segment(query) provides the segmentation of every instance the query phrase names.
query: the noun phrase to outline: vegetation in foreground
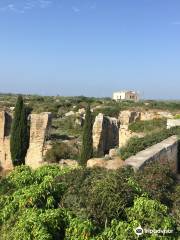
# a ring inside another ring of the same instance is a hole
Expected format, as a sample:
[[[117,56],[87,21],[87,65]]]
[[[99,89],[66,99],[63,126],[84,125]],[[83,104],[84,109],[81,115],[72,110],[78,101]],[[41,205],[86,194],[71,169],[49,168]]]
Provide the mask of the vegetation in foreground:
[[[180,189],[173,174],[166,165],[156,165],[147,166],[144,172],[134,173],[130,168],[126,168],[115,171],[108,171],[104,169],[89,169],[85,168],[69,169],[61,169],[56,165],[47,165],[33,171],[28,166],[19,166],[7,176],[0,180],[0,235],[2,240],[27,240],[31,239],[38,240],[60,240],[131,240],[140,239],[144,240],[149,239],[178,239],[178,230],[180,226],[180,216],[179,212],[180,206]],[[154,229],[173,230],[172,234],[163,235],[159,234],[144,234],[138,237],[135,233],[134,229],[140,226],[147,229]]]

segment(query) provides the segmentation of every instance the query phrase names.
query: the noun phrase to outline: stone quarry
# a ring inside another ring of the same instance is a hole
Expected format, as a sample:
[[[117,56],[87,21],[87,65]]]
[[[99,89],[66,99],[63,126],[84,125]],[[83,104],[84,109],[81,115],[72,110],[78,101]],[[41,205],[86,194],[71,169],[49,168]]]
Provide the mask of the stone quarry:
[[[133,132],[129,130],[129,124],[141,120],[150,120],[156,118],[160,118],[165,117],[169,118],[167,123],[167,127],[169,128],[176,125],[180,125],[179,120],[172,119],[172,115],[168,112],[156,112],[150,111],[146,112],[134,111],[121,111],[118,118],[114,118],[106,116],[100,112],[96,117],[93,127],[93,146],[97,157],[101,157],[109,153],[109,160],[95,158],[88,161],[88,166],[104,166],[109,169],[117,168],[123,165],[123,162],[118,158],[116,153],[116,149],[125,145],[130,138],[134,136],[143,137],[143,134],[138,134]],[[32,168],[36,168],[44,164],[44,157],[46,152],[48,148],[47,141],[48,136],[51,125],[51,113],[44,112],[46,113],[34,114],[30,114],[30,142],[25,161],[27,165],[31,166]],[[0,114],[0,167],[3,169],[8,170],[13,168],[11,159],[10,148],[10,132],[12,120],[12,115],[6,111],[1,111]],[[84,108],[81,113],[84,114]],[[129,161],[133,159],[127,160]]]
[[[30,117],[31,124],[30,133],[30,139],[29,148],[27,152],[26,161],[25,161],[27,165],[31,166],[32,168],[36,168],[43,164],[43,158],[45,154],[46,144],[46,140],[48,136],[49,131],[51,124],[51,114],[49,113],[42,113],[40,114],[31,114]]]
[[[46,148],[46,141],[48,134],[49,129],[51,125],[51,114],[49,113],[43,113],[39,114],[31,114],[30,117],[30,140],[29,147],[26,158],[26,164],[32,167],[32,168],[36,168],[42,164]],[[0,114],[0,165],[1,169],[6,170],[10,170],[13,168],[11,159],[10,148],[10,132],[12,120],[12,116],[9,113],[5,111],[1,111]]]
[[[118,120],[115,118],[113,118],[105,116],[101,113],[96,117],[93,127],[93,145],[94,149],[98,156],[104,155],[108,153],[110,149],[116,146],[118,146],[119,142],[119,127]]]
[[[11,115],[5,111],[1,111],[0,114],[0,167],[3,169],[12,169],[13,166],[12,165],[10,149],[10,131],[12,119]]]
[[[165,117],[170,119],[168,124],[174,125],[178,125],[179,121],[174,122],[172,114],[170,112],[154,111],[148,111],[144,112],[136,111],[121,111],[119,115],[118,119],[109,117],[104,115],[101,112],[96,118],[93,127],[93,144],[95,151],[97,154],[97,156],[101,156],[106,154],[109,153],[109,150],[116,147],[120,147],[120,148],[126,145],[127,141],[132,137],[142,137],[145,135],[142,133],[135,133],[130,130],[129,129],[129,124],[130,124],[137,121],[145,121],[155,119],[163,118]]]
[[[120,125],[119,132],[119,147],[123,147],[131,137],[138,136],[140,135],[136,133],[134,133],[128,129],[130,124],[138,120],[140,120],[141,116],[141,114],[140,112],[130,111],[122,111],[121,113],[120,111],[119,118]]]
[[[178,145],[179,140],[177,136],[172,136],[163,141],[148,148],[125,160],[125,163],[124,161],[125,166],[132,166],[135,171],[143,169],[146,165],[152,162],[159,162],[162,164],[168,164],[174,173],[178,172]]]

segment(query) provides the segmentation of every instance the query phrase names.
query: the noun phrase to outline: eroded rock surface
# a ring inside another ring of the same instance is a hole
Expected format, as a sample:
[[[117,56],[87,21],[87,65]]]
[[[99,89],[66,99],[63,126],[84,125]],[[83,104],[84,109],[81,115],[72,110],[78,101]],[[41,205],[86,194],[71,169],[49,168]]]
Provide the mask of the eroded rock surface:
[[[106,160],[102,158],[95,158],[88,160],[87,165],[87,167],[91,168],[98,167],[105,168],[111,170],[116,170],[124,166],[124,161],[117,157],[111,160]]]
[[[44,151],[46,148],[46,140],[48,137],[49,131],[51,124],[51,113],[43,113],[39,114],[31,114],[30,119],[31,123],[30,134],[30,142],[29,147],[26,158],[26,164],[32,167],[32,168],[36,168],[43,164]]]
[[[120,148],[126,145],[126,144],[130,138],[135,136],[139,136],[140,134],[135,133],[128,129],[130,124],[136,121],[140,120],[141,116],[141,114],[140,112],[130,111],[121,111],[119,117],[120,124],[119,133],[119,146]]]
[[[115,118],[107,117],[100,113],[96,118],[93,127],[93,146],[98,156],[101,155],[103,155],[109,152],[110,149],[115,147],[118,146],[119,140],[119,136],[118,131],[119,133],[118,120]]]
[[[12,119],[11,115],[5,111],[1,111],[0,114],[0,166],[2,169],[11,170],[13,167],[11,159],[10,146],[10,131]]]

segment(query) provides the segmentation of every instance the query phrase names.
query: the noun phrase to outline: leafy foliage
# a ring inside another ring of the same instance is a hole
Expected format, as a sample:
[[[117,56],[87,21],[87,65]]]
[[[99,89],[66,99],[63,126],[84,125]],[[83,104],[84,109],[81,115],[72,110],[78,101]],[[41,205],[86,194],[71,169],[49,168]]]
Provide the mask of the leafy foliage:
[[[18,166],[6,177],[0,180],[0,235],[2,240],[27,240],[31,239],[40,240],[109,240],[132,240],[137,239],[148,240],[171,239],[178,240],[178,235],[177,226],[179,223],[179,187],[175,189],[172,200],[173,204],[172,212],[173,218],[168,207],[160,202],[166,191],[172,192],[172,181],[170,172],[165,167],[163,171],[155,165],[146,169],[144,173],[134,173],[131,168],[126,168],[115,171],[110,171],[98,168],[92,169],[78,168],[73,170],[68,168],[62,169],[57,165],[44,165],[43,167],[33,170],[26,166]],[[159,234],[144,234],[138,238],[134,230],[140,226],[145,229],[164,229],[173,230],[173,234],[162,236]],[[157,183],[150,190],[150,182],[155,181],[154,177],[157,178]],[[143,185],[143,181],[145,174],[147,177],[147,181]],[[158,189],[161,183],[163,189]]]
[[[9,239],[16,240],[30,240],[28,239],[40,240],[63,239],[65,234],[65,229],[67,225],[67,222],[66,215],[62,209],[51,209],[43,210],[35,208],[31,208],[29,209],[27,208],[20,212],[19,213],[16,217],[16,219],[12,216],[6,223],[3,227],[1,232],[2,234],[1,236],[3,240]]]
[[[51,166],[45,166],[34,171],[32,171],[29,167],[23,166],[16,167],[14,171],[6,178],[9,187],[5,190],[3,190],[4,194],[0,198],[0,235],[4,237],[1,239],[28,239],[59,239],[59,236],[63,235],[65,230],[66,220],[64,210],[58,208],[58,204],[66,187],[61,183],[57,183],[54,178],[61,175],[70,170],[62,170],[57,166],[53,165]],[[10,225],[14,226],[9,229]]]
[[[70,218],[70,222],[69,226],[66,230],[65,240],[89,240],[94,233],[95,228],[94,227],[91,221],[87,220],[83,220],[78,218]]]
[[[74,144],[68,145],[67,143],[61,142],[57,142],[53,144],[51,149],[48,150],[45,157],[45,161],[47,161],[49,163],[57,163],[62,159],[78,159],[79,155],[79,151],[78,147],[74,146],[72,145]]]
[[[92,220],[92,222],[99,226],[103,227],[109,223],[113,218],[119,219],[124,217],[124,209],[132,204],[136,192],[130,185],[128,181],[130,172],[132,175],[132,170],[126,169],[122,169],[116,172],[112,171],[108,171],[96,168],[98,169],[82,169],[74,170],[69,174],[62,176],[59,181],[68,183],[68,188],[63,197],[61,201],[60,205],[66,208],[71,210],[73,213],[81,218],[88,218]]]
[[[144,167],[143,171],[140,171],[135,174],[135,179],[142,191],[148,193],[148,196],[152,198],[161,202],[162,203],[168,205],[166,206],[171,206],[171,193],[173,192],[174,186],[176,182],[175,173],[174,175],[167,164],[153,163],[155,164],[150,164],[145,167]]]
[[[177,185],[172,195],[172,199],[173,203],[172,211],[173,215],[176,220],[176,222],[180,230],[180,185]]]
[[[147,197],[140,197],[135,199],[133,207],[126,209],[127,219],[126,221],[121,221],[113,220],[110,226],[104,230],[102,234],[101,234],[95,239],[100,240],[121,240],[125,239],[129,240],[140,239],[144,240],[167,239],[177,239],[177,236],[172,237],[172,235],[168,236],[163,236],[155,234],[144,234],[138,237],[135,233],[135,229],[141,226],[144,229],[150,229],[155,230],[153,229],[173,230],[176,235],[176,225],[172,217],[169,216],[168,212],[167,207],[161,204],[157,201],[148,199]]]

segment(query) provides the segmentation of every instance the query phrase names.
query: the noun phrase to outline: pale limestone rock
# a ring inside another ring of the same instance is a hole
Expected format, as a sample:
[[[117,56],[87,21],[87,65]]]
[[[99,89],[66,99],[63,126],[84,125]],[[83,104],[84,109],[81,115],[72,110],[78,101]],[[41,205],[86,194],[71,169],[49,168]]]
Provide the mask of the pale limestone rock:
[[[120,148],[125,146],[130,139],[130,138],[135,137],[141,138],[145,136],[145,134],[143,133],[138,133],[132,132],[132,131],[125,128],[120,127],[119,134],[119,146]]]
[[[106,164],[107,161],[101,158],[92,158],[94,159],[89,159],[87,162],[87,167],[91,168],[96,167],[100,167],[105,168]]]
[[[121,111],[119,115],[120,126],[125,125],[125,126],[129,125],[129,124],[134,122],[140,119],[141,114],[140,112],[132,111]]]
[[[176,126],[180,127],[180,119],[168,119],[167,122],[167,129],[169,129],[173,127],[178,127]]]
[[[86,110],[85,108],[82,108],[78,110],[78,114],[83,115],[85,114]]]
[[[70,111],[66,113],[65,116],[66,117],[72,116],[76,114],[75,113],[74,111]]]
[[[109,150],[109,155],[111,158],[116,157],[118,153],[117,152],[117,148],[114,148]]]
[[[170,112],[166,111],[156,111],[148,110],[150,111],[142,112],[141,113],[140,120],[144,121],[149,120],[157,119],[166,118],[171,118],[169,119],[173,118],[173,116]]]
[[[77,118],[75,121],[75,125],[80,126],[82,127],[83,125],[84,119],[81,117]]]
[[[116,118],[112,118],[104,116],[101,112],[96,118],[93,127],[93,145],[94,149],[97,153],[97,155],[103,155],[109,152],[110,149],[114,147],[118,146],[119,141],[118,130],[118,121]]]
[[[121,111],[119,117],[120,122],[119,135],[119,146],[120,148],[124,146],[125,146],[129,139],[135,136],[139,136],[139,134],[135,133],[134,133],[128,129],[130,124],[139,120],[140,120],[141,113],[140,112],[130,111]]]
[[[10,107],[9,109],[12,111],[14,111],[15,107]]]
[[[124,166],[124,160],[123,162],[120,158],[116,158],[111,160],[105,160],[101,158],[95,158],[88,160],[87,165],[87,167],[91,168],[98,167],[99,167],[111,170],[116,170]]]
[[[11,162],[10,144],[10,131],[12,119],[11,115],[5,111],[1,111],[3,112],[0,112],[0,167],[4,170],[9,170],[13,169],[12,160]]]
[[[76,160],[68,159],[61,159],[59,162],[60,165],[63,166],[76,167],[78,167],[78,162]]]
[[[29,148],[27,152],[26,160],[26,164],[32,167],[32,168],[36,168],[43,164],[44,163],[43,159],[44,155],[45,145],[51,123],[51,114],[49,113],[43,113],[39,114],[31,114],[30,120],[31,118],[30,137],[30,143]]]
[[[123,167],[124,165],[124,161],[119,158],[115,158],[115,159],[107,161],[105,168],[111,170],[116,170]]]

